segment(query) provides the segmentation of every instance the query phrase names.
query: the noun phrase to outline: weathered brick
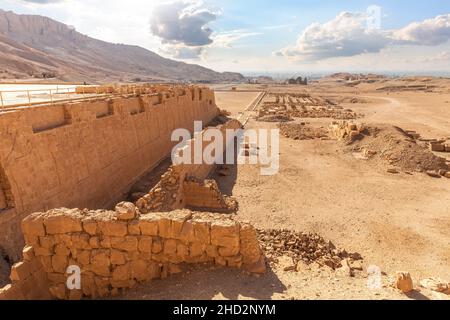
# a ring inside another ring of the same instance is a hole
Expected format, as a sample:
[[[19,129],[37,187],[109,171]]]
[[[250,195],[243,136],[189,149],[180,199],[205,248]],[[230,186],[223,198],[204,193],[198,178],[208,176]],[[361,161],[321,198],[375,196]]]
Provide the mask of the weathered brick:
[[[229,220],[222,220],[216,221],[211,225],[211,244],[224,247],[239,247],[239,225],[235,221]]]
[[[68,215],[58,214],[59,215],[50,216],[45,219],[44,222],[46,233],[51,235],[56,234],[73,233],[82,231],[82,225],[80,220]]]
[[[115,237],[111,237],[111,247],[115,249],[127,251],[137,251],[138,249],[138,241],[136,237],[134,236],[125,236],[127,237],[119,238]]]
[[[128,232],[127,223],[125,222],[110,220],[112,221],[103,221],[98,223],[98,228],[101,233],[106,236],[121,237],[125,236]]]
[[[144,253],[149,253],[149,255],[152,251],[152,237],[148,237],[144,236],[140,238],[138,247],[139,251],[143,252]]]
[[[140,217],[139,224],[140,231],[142,235],[151,236],[158,236],[158,219],[152,214],[148,214]]]

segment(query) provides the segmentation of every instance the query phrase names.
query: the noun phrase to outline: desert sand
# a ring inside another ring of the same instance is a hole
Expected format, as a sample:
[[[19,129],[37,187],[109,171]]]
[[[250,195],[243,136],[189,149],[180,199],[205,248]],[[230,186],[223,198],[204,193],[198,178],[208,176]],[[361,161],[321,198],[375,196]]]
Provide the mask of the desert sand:
[[[143,286],[128,293],[121,298],[171,299],[447,299],[447,296],[420,287],[419,280],[431,277],[450,279],[450,236],[447,232],[450,226],[450,178],[433,178],[422,172],[410,172],[388,173],[389,164],[356,157],[346,145],[333,139],[320,139],[294,140],[282,136],[280,151],[280,172],[273,176],[260,176],[258,166],[245,165],[236,167],[230,176],[216,176],[222,191],[236,198],[239,203],[238,216],[253,223],[259,230],[286,229],[294,231],[316,233],[350,252],[357,252],[362,256],[361,269],[350,276],[344,269],[334,270],[314,264],[297,266],[297,272],[285,264],[285,259],[275,259],[270,272],[265,276],[256,278],[241,272],[212,268],[207,275],[197,268],[160,284]],[[384,80],[352,86],[330,79],[324,79],[307,87],[276,85],[268,87],[246,85],[238,86],[238,92],[216,92],[218,106],[231,112],[232,117],[240,117],[259,92],[266,90],[269,94],[263,101],[274,101],[270,93],[302,93],[321,99],[329,99],[345,109],[350,109],[359,116],[353,121],[373,127],[387,128],[391,125],[416,132],[426,138],[448,138],[450,134],[450,81],[440,79]],[[417,290],[407,296],[393,288],[396,271],[409,271]],[[378,266],[383,272],[381,289],[374,290],[367,287],[367,268],[371,265]],[[250,114],[246,128],[277,128],[277,123],[256,121],[263,103]],[[295,123],[305,122],[313,128],[327,128],[333,118],[294,118]],[[424,82],[434,88],[421,91],[400,90],[395,86]],[[449,153],[434,153],[439,157],[450,159]],[[377,90],[381,87],[390,87],[389,91]],[[239,90],[255,90],[253,94]]]

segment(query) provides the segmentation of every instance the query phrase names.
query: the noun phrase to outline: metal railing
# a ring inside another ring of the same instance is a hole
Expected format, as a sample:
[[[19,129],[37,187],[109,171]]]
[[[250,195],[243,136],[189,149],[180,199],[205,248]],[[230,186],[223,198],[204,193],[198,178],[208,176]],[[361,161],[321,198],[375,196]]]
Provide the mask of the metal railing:
[[[56,86],[56,88],[42,89],[18,90],[4,90],[0,91],[0,110],[37,105],[58,103],[70,101],[74,101],[106,96],[105,94],[91,93],[85,93],[83,91],[76,93],[76,87],[60,87]]]

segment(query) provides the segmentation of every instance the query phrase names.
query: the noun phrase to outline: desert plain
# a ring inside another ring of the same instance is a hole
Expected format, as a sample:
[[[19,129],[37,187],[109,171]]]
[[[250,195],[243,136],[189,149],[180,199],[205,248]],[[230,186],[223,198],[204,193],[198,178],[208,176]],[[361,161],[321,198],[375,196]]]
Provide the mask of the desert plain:
[[[235,198],[239,204],[238,217],[250,221],[262,232],[274,229],[292,232],[318,235],[338,248],[359,254],[362,259],[332,268],[315,262],[306,264],[292,259],[288,249],[272,256],[274,248],[263,244],[271,267],[266,276],[256,277],[242,272],[211,268],[206,274],[200,266],[163,282],[140,286],[121,298],[166,299],[438,299],[448,299],[448,295],[427,289],[420,285],[421,280],[431,278],[450,279],[450,237],[447,231],[450,226],[450,178],[427,175],[426,166],[435,164],[436,157],[445,159],[437,162],[444,165],[450,162],[450,153],[430,151],[427,140],[450,139],[450,80],[430,77],[366,80],[356,84],[334,78],[326,78],[313,82],[308,86],[283,85],[279,84],[223,86],[215,94],[218,107],[230,112],[230,116],[247,122],[246,128],[278,128],[280,117],[276,115],[274,122],[259,121],[264,104],[271,105],[279,98],[279,105],[298,104],[297,95],[318,99],[317,103],[330,104],[331,109],[351,112],[355,116],[345,120],[326,117],[315,118],[313,114],[293,118],[281,125],[298,125],[303,132],[290,138],[282,135],[280,142],[280,171],[272,176],[261,176],[257,165],[245,165],[229,168],[230,174],[214,176],[223,192]],[[359,141],[351,143],[328,137],[327,131],[332,121],[347,121],[371,128],[370,133]],[[411,273],[415,290],[405,295],[395,287],[396,275],[398,271]],[[381,287],[374,289],[367,285],[371,276],[367,271],[371,265],[381,269]],[[419,146],[419,153],[404,152],[403,140]],[[370,150],[368,157],[361,156],[361,150],[367,150],[365,143],[377,150]],[[290,107],[278,109],[273,114],[285,114]],[[267,94],[255,107],[255,102],[263,91]],[[400,154],[400,159],[389,157],[389,152]],[[280,244],[289,242],[281,236]]]

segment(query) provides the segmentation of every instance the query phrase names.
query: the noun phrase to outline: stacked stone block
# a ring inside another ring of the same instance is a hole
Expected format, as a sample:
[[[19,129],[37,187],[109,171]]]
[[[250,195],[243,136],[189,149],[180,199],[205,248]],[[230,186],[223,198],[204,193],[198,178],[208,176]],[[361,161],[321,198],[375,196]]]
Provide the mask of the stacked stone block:
[[[364,124],[359,123],[355,123],[344,121],[338,122],[340,121],[334,121],[329,127],[329,132],[331,137],[338,140],[348,142],[346,143],[351,143],[355,141],[365,129]]]
[[[164,278],[172,274],[181,272],[185,264],[206,263],[243,269],[253,272],[261,273],[265,271],[265,261],[259,246],[255,229],[249,224],[233,220],[230,216],[204,213],[195,213],[188,210],[179,210],[166,213],[153,213],[141,215],[136,207],[131,203],[119,203],[115,211],[67,209],[56,209],[43,213],[36,213],[29,216],[22,223],[23,230],[27,246],[25,251],[34,253],[24,256],[24,261],[14,266],[11,276],[13,283],[0,291],[0,299],[12,299],[41,298],[72,299],[104,297],[117,294],[140,283],[154,279]],[[78,266],[81,270],[81,290],[69,290],[66,285],[67,277],[66,272],[70,266]],[[40,288],[36,295],[27,295],[27,289],[30,285]]]

